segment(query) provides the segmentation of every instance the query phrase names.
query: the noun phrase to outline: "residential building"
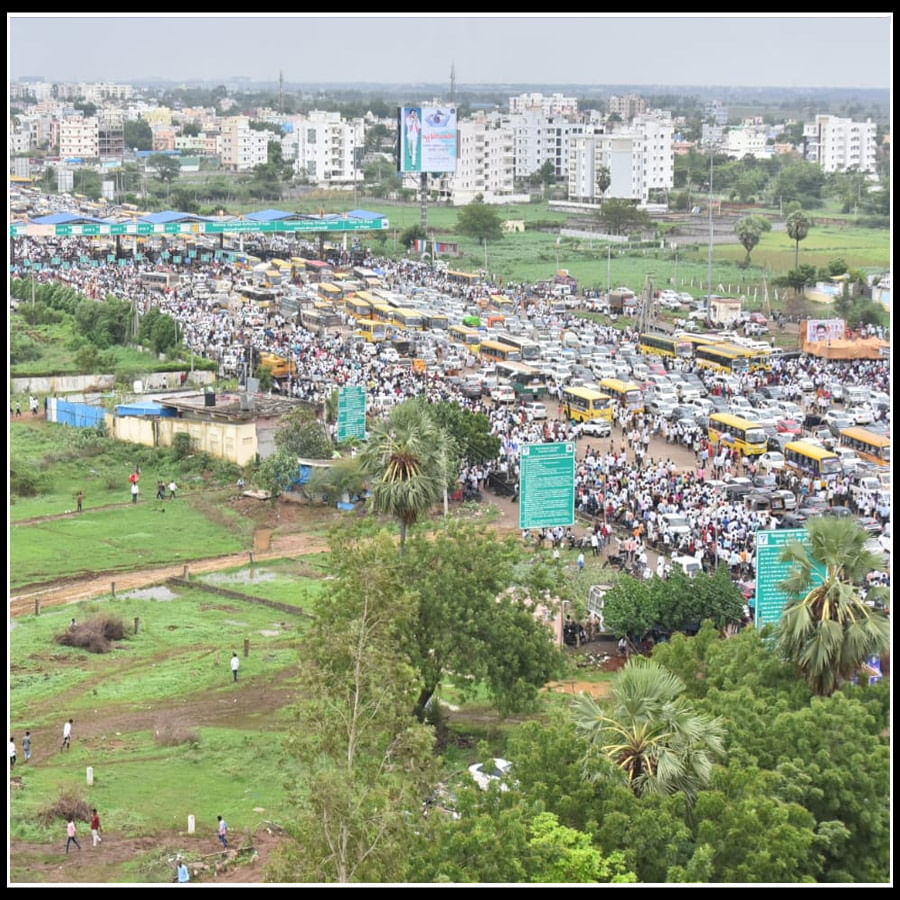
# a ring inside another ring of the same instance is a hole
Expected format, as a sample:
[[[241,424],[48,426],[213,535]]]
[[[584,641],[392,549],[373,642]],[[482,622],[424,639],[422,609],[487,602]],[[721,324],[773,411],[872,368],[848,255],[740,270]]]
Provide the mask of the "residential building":
[[[609,115],[617,114],[624,122],[629,122],[637,116],[644,114],[647,110],[647,103],[640,95],[633,93],[621,96],[611,95],[608,100],[607,106]]]
[[[273,138],[272,132],[251,129],[249,125],[250,119],[244,115],[222,119],[221,130],[217,143],[217,152],[221,159],[223,167],[237,171],[248,171],[261,164],[265,164],[268,159],[268,141]]]
[[[817,115],[812,135],[815,146],[815,159],[826,173],[844,171],[852,169],[862,172],[874,172],[876,168],[877,151],[876,134],[876,124],[869,119],[864,122],[855,122],[849,119],[828,115]]]
[[[365,127],[363,119],[344,120],[339,112],[314,111],[305,116],[297,116],[282,120],[281,125],[285,133],[281,140],[284,160],[293,160],[295,172],[306,175],[310,181],[322,186],[335,185],[350,185],[362,180],[362,156],[365,140]]]
[[[91,117],[87,118],[80,115],[66,117],[59,121],[59,157],[99,158],[99,130],[97,117]]]
[[[453,205],[466,205],[480,193],[486,202],[510,202],[514,196],[514,139],[513,130],[504,124],[499,117],[489,117],[483,114],[476,115],[459,123],[459,153],[456,173],[448,177],[447,184]]]
[[[728,108],[719,100],[713,100],[704,105],[704,119],[713,121],[714,125],[723,126],[727,125],[728,119]]]
[[[759,159],[766,159],[770,157],[772,152],[767,143],[767,137],[766,128],[754,125],[742,125],[741,127],[729,129],[725,135],[722,150],[726,155],[736,159],[740,159],[749,156]]]
[[[124,135],[124,114],[118,110],[105,108],[97,110],[98,132],[98,155],[102,158],[122,158],[125,152]]]
[[[511,115],[522,113],[537,113],[545,117],[558,116],[574,117],[578,115],[578,108],[577,97],[566,97],[558,93],[547,96],[540,93],[525,93],[509,99],[509,111]]]

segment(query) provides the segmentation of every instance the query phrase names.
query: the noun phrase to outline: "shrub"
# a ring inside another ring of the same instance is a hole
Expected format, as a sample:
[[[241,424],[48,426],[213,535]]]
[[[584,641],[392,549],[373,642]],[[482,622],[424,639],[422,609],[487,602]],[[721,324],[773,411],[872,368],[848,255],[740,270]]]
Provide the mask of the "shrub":
[[[122,640],[125,635],[124,626],[120,618],[107,615],[102,615],[80,624],[72,624],[68,630],[55,638],[56,642],[62,645],[82,648],[94,653],[105,653],[113,649],[113,642]]]
[[[77,821],[89,822],[91,817],[91,805],[78,793],[70,789],[61,792],[57,798],[51,805],[38,810],[36,818],[41,824],[48,827],[52,826],[61,819],[67,822],[71,818]]]
[[[46,482],[45,475],[29,464],[12,459],[10,466],[10,493],[15,496],[24,497],[35,496],[43,492]]]
[[[191,438],[189,434],[185,432],[180,432],[173,437],[173,452],[176,460],[182,460],[191,454]]]
[[[159,720],[155,727],[155,741],[157,745],[165,747],[179,746],[185,744],[198,744],[201,736],[195,727],[177,718],[173,718]]]

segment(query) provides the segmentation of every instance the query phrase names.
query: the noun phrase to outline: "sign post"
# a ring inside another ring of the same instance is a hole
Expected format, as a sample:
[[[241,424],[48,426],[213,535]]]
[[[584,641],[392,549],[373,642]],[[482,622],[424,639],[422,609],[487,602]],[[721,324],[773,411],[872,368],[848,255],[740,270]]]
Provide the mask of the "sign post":
[[[572,526],[574,522],[575,492],[575,444],[570,442],[528,444],[522,445],[520,456],[520,528],[525,529],[564,526]]]
[[[784,607],[791,597],[778,587],[791,573],[792,563],[781,561],[781,555],[785,547],[796,540],[808,549],[809,543],[809,536],[806,529],[785,529],[787,530],[761,531],[756,533],[756,599],[755,624],[758,630],[769,624],[778,625]],[[814,563],[814,574],[820,583],[824,583],[825,573],[824,567]]]
[[[361,386],[348,386],[340,389],[338,403],[337,440],[341,443],[349,438],[365,439],[366,411],[366,395],[365,388]]]

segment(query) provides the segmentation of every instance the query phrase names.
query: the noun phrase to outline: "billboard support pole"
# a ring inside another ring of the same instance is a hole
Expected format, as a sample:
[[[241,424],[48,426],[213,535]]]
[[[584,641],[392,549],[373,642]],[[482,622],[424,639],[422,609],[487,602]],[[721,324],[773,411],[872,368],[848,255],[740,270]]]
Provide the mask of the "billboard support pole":
[[[421,227],[427,238],[428,218],[427,192],[428,182],[428,174],[423,171],[420,176],[420,193],[421,215]]]

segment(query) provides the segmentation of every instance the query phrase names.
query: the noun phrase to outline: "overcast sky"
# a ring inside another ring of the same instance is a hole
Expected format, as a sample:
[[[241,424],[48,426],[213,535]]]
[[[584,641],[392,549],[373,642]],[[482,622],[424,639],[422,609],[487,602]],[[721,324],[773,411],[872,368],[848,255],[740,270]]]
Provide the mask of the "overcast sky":
[[[884,88],[891,87],[892,17],[886,13],[846,15],[663,16],[436,16],[175,16],[39,15],[8,14],[9,77],[40,76],[53,81],[127,81],[145,79],[225,81],[235,77],[274,82],[282,71],[286,83],[447,83],[454,64],[457,86],[492,83],[613,85],[620,84]]]

